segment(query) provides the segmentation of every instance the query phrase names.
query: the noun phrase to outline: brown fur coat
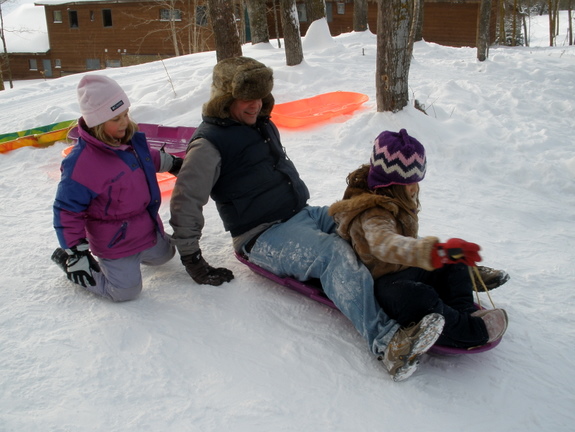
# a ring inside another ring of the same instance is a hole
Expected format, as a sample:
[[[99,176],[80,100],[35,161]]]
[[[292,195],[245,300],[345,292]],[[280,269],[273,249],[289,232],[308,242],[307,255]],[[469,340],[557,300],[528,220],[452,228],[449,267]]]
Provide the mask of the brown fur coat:
[[[440,240],[435,237],[418,238],[418,222],[417,215],[411,214],[403,208],[393,199],[358,188],[347,188],[344,199],[335,203],[329,208],[329,212],[334,218],[337,224],[337,232],[343,238],[351,242],[354,249],[364,264],[368,267],[374,278],[390,273],[400,271],[410,267],[418,267],[428,270],[434,269],[431,263],[431,252],[434,245]]]

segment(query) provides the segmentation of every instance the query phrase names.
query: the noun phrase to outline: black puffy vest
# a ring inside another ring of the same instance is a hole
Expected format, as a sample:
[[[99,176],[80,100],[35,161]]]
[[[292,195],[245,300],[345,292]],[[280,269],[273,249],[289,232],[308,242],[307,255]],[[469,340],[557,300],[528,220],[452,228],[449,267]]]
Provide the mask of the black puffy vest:
[[[211,142],[219,151],[222,159],[220,177],[212,189],[211,197],[215,202],[225,228],[234,238],[261,224],[287,219],[302,209],[309,198],[309,192],[305,184],[301,179],[294,165],[288,158],[281,145],[277,128],[266,118],[260,118],[255,126],[248,126],[229,119],[206,117],[191,139],[204,138]]]

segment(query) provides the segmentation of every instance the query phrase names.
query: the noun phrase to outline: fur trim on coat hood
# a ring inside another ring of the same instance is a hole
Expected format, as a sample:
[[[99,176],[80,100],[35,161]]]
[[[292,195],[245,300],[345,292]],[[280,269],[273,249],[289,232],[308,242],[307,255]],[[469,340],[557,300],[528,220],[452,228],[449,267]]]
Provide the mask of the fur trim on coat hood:
[[[418,267],[428,270],[434,269],[431,263],[431,252],[435,243],[440,240],[435,237],[418,238],[418,222],[417,215],[412,214],[401,207],[395,199],[358,189],[348,188],[345,195],[349,198],[334,203],[329,209],[329,214],[333,216],[337,224],[337,232],[343,238],[351,242],[352,246],[364,264],[368,267],[374,278],[387,274],[403,270],[409,267]]]
[[[210,100],[204,104],[202,114],[209,117],[224,118],[230,117],[229,107],[235,99],[246,100],[262,99],[262,109],[259,116],[269,116],[274,106],[274,99],[271,93],[273,86],[273,73],[272,69],[251,58],[245,57],[235,57],[222,60],[215,65],[213,72]]]

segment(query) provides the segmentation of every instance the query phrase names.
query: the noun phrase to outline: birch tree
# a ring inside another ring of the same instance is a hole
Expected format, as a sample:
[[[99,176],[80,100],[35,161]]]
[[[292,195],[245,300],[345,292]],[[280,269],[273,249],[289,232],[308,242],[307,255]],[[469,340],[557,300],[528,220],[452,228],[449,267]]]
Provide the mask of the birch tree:
[[[413,45],[410,41],[410,27],[412,20],[413,0],[378,0],[377,29],[376,87],[377,112],[387,111],[398,112],[408,104],[408,78]]]
[[[269,43],[269,33],[267,21],[267,11],[266,0],[246,0],[246,4],[248,13],[251,33],[251,40],[252,44],[263,43]]]
[[[306,10],[308,20],[311,24],[314,20],[315,21],[326,17],[326,7],[325,0],[305,0]]]
[[[282,19],[281,19],[283,30],[286,59],[286,65],[291,66],[300,64],[303,60],[303,53],[298,15],[295,0],[280,0],[281,15]]]
[[[414,0],[414,22],[413,26],[414,30],[414,41],[419,41],[423,40],[423,33],[424,11],[424,6],[425,0]]]
[[[233,10],[233,4],[228,0],[208,0],[208,14],[213,28],[216,50],[217,62],[227,58],[242,56],[242,52],[239,35]]]
[[[353,28],[354,31],[358,32],[362,32],[368,30],[368,0],[354,0]]]
[[[485,61],[488,57],[490,29],[490,21],[492,4],[492,0],[481,0],[479,12],[479,18],[477,36],[477,59],[480,61]]]
[[[13,84],[11,72],[10,64],[6,42],[5,38],[4,29],[4,23],[2,11],[2,5],[6,1],[0,1],[0,38],[2,42],[3,51],[2,53],[0,65],[0,91],[5,89],[4,85],[3,70],[7,70],[10,86],[10,88],[13,88]]]

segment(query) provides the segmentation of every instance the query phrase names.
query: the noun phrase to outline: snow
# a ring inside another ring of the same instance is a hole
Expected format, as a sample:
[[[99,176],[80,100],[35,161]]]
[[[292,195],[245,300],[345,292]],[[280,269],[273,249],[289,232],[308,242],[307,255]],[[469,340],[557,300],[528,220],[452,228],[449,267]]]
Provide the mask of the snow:
[[[221,287],[199,286],[192,281],[177,258],[158,268],[143,268],[144,292],[136,301],[115,304],[96,297],[69,283],[49,258],[57,243],[52,226],[52,209],[64,142],[45,149],[24,148],[0,155],[2,220],[0,285],[5,299],[0,305],[0,431],[394,431],[573,431],[575,427],[575,330],[574,305],[575,150],[573,140],[575,101],[575,47],[547,47],[546,17],[540,17],[532,23],[532,47],[492,47],[487,62],[477,62],[475,49],[446,47],[420,41],[415,47],[410,77],[410,106],[396,114],[376,112],[374,83],[376,39],[370,32],[343,34],[327,45],[320,29],[312,29],[305,41],[305,63],[287,68],[284,52],[273,43],[243,46],[244,53],[274,67],[276,103],[281,103],[339,89],[366,93],[370,99],[358,112],[305,130],[282,130],[283,144],[312,192],[311,205],[328,205],[342,196],[346,174],[368,160],[373,139],[383,130],[405,128],[426,146],[429,163],[422,189],[421,236],[458,237],[481,244],[484,264],[510,272],[511,281],[491,293],[496,306],[507,309],[511,326],[498,348],[481,354],[448,357],[424,356],[417,372],[405,382],[394,383],[346,318],[336,311],[261,278],[233,258],[230,236],[223,229],[212,202],[208,205],[202,247],[209,263],[233,269],[235,280]],[[117,80],[131,97],[133,119],[173,126],[199,125],[202,105],[208,98],[215,53],[208,52],[125,68],[100,71]],[[78,117],[75,88],[81,75],[22,84],[0,93],[0,134]],[[169,204],[163,202],[160,214],[169,233]],[[412,107],[414,99],[425,105],[428,116]]]

